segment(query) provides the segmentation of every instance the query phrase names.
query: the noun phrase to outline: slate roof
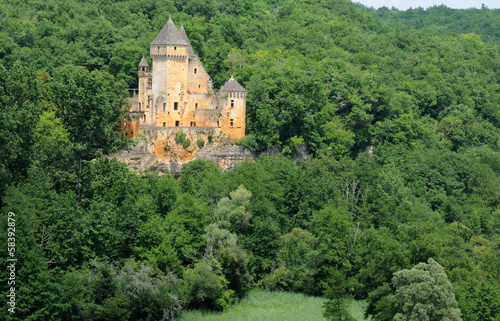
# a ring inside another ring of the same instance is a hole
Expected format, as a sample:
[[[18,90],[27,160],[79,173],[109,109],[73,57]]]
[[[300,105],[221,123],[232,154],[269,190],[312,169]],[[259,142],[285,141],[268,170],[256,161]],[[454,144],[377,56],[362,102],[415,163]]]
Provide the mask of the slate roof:
[[[227,92],[246,92],[246,90],[232,77],[231,76],[230,80],[226,81],[226,83],[221,87],[220,91]]]
[[[144,55],[143,55],[141,60],[138,66],[141,67],[149,67],[149,65]]]
[[[183,37],[175,25],[170,17],[167,22],[156,37],[149,45],[183,45],[188,46],[189,44]]]
[[[181,24],[180,33],[183,39],[187,42],[189,46],[188,48],[188,52],[190,57],[192,56],[196,56],[192,47],[189,40],[184,28]]]

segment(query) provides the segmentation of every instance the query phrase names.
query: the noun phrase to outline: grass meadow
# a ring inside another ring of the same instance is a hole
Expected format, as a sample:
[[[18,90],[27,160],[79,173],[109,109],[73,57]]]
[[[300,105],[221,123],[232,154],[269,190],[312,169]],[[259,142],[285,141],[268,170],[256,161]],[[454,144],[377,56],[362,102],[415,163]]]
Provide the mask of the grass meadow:
[[[322,315],[323,310],[322,305],[326,300],[323,298],[307,296],[299,293],[271,292],[259,290],[252,290],[248,296],[233,306],[222,312],[198,311],[183,311],[175,321],[280,321],[307,321],[326,320]],[[363,301],[353,301],[350,307],[351,314],[357,321],[364,321],[363,314],[367,304]]]

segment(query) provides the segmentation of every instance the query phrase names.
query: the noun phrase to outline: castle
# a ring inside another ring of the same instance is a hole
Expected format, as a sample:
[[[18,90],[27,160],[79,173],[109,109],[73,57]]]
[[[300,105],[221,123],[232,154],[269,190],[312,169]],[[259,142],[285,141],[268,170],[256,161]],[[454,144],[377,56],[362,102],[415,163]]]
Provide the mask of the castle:
[[[213,139],[221,138],[236,139],[243,138],[245,133],[246,91],[232,76],[216,94],[213,89],[212,81],[199,58],[194,52],[183,26],[179,30],[170,18],[150,45],[150,55],[153,63],[152,69],[143,55],[138,67],[138,93],[133,97],[129,115],[134,115],[136,120],[132,130],[134,136],[140,133],[148,135],[148,149],[151,153],[160,155],[174,145],[174,137],[181,129],[191,141],[201,140],[208,142]]]

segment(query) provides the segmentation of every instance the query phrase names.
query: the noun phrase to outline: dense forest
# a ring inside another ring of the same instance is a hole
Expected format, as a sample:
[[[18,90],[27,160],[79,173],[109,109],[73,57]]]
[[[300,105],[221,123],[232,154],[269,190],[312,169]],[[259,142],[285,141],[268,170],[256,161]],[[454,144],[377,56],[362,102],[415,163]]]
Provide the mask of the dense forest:
[[[480,36],[483,41],[488,42],[492,42],[496,44],[500,44],[500,9],[494,9],[490,10],[483,4],[482,9],[474,9],[460,10],[448,8],[444,5],[430,7],[426,9],[418,8],[401,11],[394,9],[389,10],[386,6],[375,10],[372,7],[366,10],[380,19],[380,21],[387,23],[394,23],[400,25],[410,26],[416,29],[424,29],[429,32],[443,35],[449,33],[462,33],[460,34],[474,33]]]
[[[500,320],[500,66],[498,24],[499,10],[455,10],[443,7],[405,11],[367,9],[345,0],[237,0],[20,1],[8,0],[0,2],[0,191],[2,214],[1,242],[16,250],[1,255],[0,291],[5,299],[12,292],[9,256],[15,258],[15,314],[7,311],[13,305],[3,304],[0,320],[171,320],[183,309],[225,309],[246,295],[251,288],[302,293],[330,298],[323,315],[330,320],[349,320],[343,307],[347,298],[367,299],[372,320]],[[232,74],[247,90],[247,137],[237,143],[258,153],[276,145],[282,148],[282,155],[243,162],[235,170],[223,172],[213,163],[199,160],[183,165],[181,178],[147,172],[138,175],[107,155],[132,143],[116,130],[127,106],[128,88],[137,87],[137,63],[169,16],[179,25],[183,23],[192,44],[218,88]],[[292,161],[299,145],[307,146],[311,161]]]

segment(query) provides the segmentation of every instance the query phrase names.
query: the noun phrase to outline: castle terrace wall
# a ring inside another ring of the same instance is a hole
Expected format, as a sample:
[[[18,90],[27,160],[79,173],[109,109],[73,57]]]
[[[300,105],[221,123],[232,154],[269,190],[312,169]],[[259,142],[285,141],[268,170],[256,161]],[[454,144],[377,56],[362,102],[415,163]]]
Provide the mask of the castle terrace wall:
[[[216,127],[190,127],[186,126],[170,127],[159,127],[151,125],[141,125],[140,132],[144,137],[147,145],[147,151],[158,156],[158,160],[169,162],[186,162],[191,160],[199,149],[197,141],[201,139],[206,144],[225,138],[225,134],[220,131],[220,128]],[[178,144],[175,140],[176,136],[181,131],[185,134],[185,138],[190,140],[190,145],[187,147],[182,146],[182,142]]]

